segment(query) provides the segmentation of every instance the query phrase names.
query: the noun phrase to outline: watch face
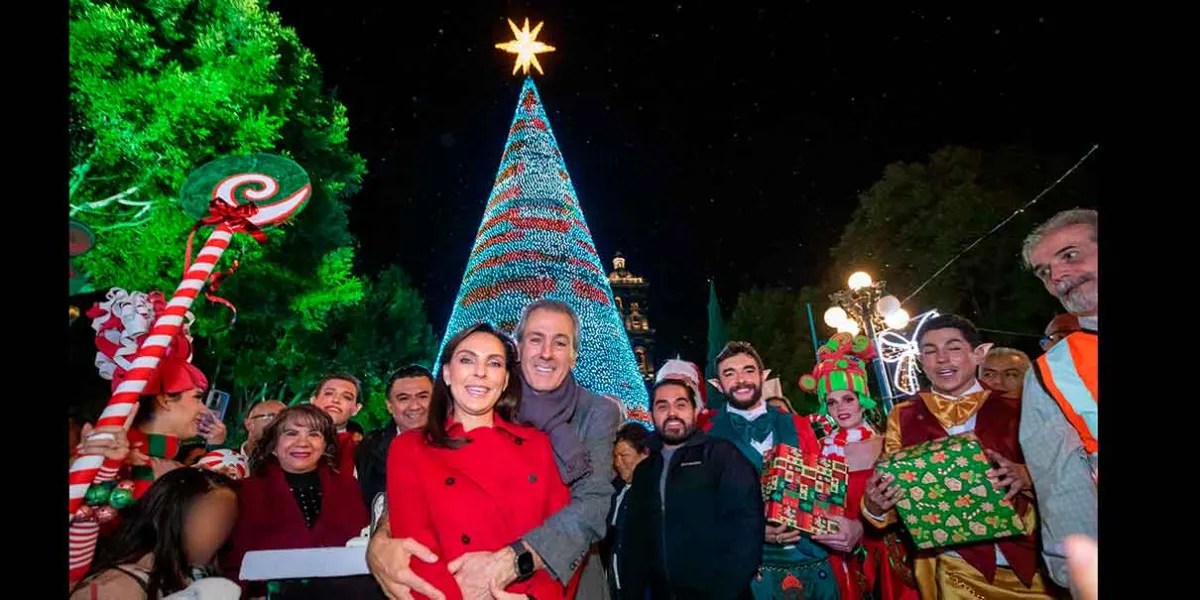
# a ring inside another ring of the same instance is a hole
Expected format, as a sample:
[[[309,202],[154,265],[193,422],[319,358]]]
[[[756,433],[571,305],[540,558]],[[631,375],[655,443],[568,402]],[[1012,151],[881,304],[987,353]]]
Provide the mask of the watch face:
[[[519,555],[517,560],[518,574],[522,576],[533,573],[534,567],[534,562],[532,552],[524,552]]]

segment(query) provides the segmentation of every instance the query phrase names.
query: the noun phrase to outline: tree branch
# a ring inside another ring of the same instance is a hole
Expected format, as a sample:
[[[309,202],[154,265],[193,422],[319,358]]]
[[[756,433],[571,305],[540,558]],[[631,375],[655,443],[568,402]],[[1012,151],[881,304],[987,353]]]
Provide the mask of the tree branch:
[[[107,206],[115,202],[120,202],[140,190],[140,185],[135,185],[127,190],[103,199],[85,203],[78,205],[72,205],[70,213],[71,216],[80,211],[90,212]],[[147,202],[146,207],[153,202]],[[139,203],[138,206],[144,206]]]

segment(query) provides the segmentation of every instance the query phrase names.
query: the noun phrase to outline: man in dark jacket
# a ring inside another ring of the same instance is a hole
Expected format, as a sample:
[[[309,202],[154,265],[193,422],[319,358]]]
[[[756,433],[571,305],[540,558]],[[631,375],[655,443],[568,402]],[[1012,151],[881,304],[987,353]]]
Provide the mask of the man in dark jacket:
[[[753,466],[730,441],[710,437],[696,427],[696,395],[690,386],[667,378],[654,386],[651,410],[657,433],[647,441],[652,454],[636,467],[629,495],[622,547],[616,561],[621,580],[621,597],[630,600],[650,598],[707,598],[727,600],[751,597],[750,584],[762,559],[761,533],[766,526],[759,478]]]
[[[432,373],[422,365],[411,364],[397,370],[390,375],[385,391],[387,411],[392,415],[394,426],[390,424],[367,435],[357,448],[356,463],[359,484],[366,504],[369,510],[376,495],[385,492],[388,453],[392,440],[403,431],[422,427],[426,424],[433,383]]]

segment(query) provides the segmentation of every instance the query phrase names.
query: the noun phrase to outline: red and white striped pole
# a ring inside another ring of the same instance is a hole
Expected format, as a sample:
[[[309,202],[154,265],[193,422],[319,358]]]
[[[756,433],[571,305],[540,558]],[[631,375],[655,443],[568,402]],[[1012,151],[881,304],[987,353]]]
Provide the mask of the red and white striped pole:
[[[97,422],[96,427],[125,425],[128,417],[171,342],[182,326],[187,312],[203,288],[219,260],[231,241],[234,231],[228,223],[221,222],[206,241],[161,315],[157,315],[153,326],[140,347],[124,380],[116,389]],[[99,456],[89,455],[78,458],[70,467],[69,480],[69,518],[74,519],[91,485],[114,478],[120,465]],[[81,519],[72,521],[69,531],[69,567],[72,581],[77,581],[85,574],[91,561],[98,536],[99,524],[94,521]]]

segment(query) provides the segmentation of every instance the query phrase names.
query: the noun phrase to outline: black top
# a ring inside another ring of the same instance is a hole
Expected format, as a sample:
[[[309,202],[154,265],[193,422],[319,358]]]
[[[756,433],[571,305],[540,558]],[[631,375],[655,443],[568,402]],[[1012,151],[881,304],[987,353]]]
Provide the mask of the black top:
[[[322,498],[320,479],[318,471],[314,470],[307,473],[297,474],[284,472],[285,479],[305,519],[306,527],[311,528],[320,513]]]
[[[624,501],[624,523],[620,524],[620,546],[615,557],[621,582],[620,597],[626,600],[641,600],[646,597],[705,598],[724,600],[750,597],[750,583],[761,563],[765,520],[759,477],[754,467],[732,443],[698,432],[672,453],[669,464],[664,464],[661,442],[653,435],[647,441],[653,452],[635,468],[632,485]],[[665,487],[666,503],[662,502],[659,483],[665,468],[667,472]]]
[[[364,501],[370,512],[375,495],[386,492],[387,461],[391,443],[397,435],[397,427],[392,421],[382,428],[371,432],[357,445],[355,461],[358,481],[363,495]]]

